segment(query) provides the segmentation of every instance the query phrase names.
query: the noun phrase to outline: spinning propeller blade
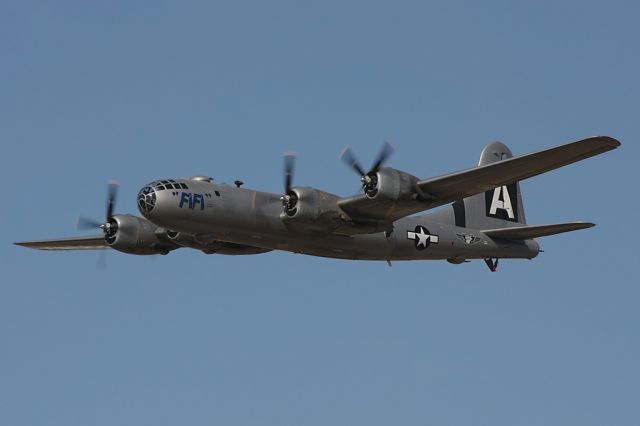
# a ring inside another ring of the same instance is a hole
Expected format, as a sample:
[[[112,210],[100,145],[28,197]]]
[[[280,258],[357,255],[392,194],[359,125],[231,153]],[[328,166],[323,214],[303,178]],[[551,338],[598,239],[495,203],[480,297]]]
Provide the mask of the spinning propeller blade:
[[[107,200],[106,219],[109,220],[113,215],[119,184],[117,181],[112,180],[108,182],[107,189]]]
[[[372,167],[368,171],[364,171],[356,157],[348,146],[344,148],[340,155],[340,159],[359,175],[361,176],[362,188],[367,192],[375,190],[377,183],[377,179],[376,174],[393,153],[395,149],[392,143],[389,140],[385,141],[374,162]]]
[[[117,181],[109,181],[107,187],[106,214],[105,222],[103,223],[81,216],[79,216],[76,222],[76,229],[82,230],[100,228],[103,230],[106,237],[111,227],[112,228],[116,222],[111,223],[114,212],[119,184]]]
[[[77,217],[76,225],[76,229],[81,230],[85,230],[99,228],[103,224],[99,222],[82,216]]]
[[[295,215],[296,209],[297,197],[295,192],[292,189],[296,155],[293,153],[287,152],[284,156],[284,193],[280,198],[282,202],[285,213],[291,216]]]
[[[374,164],[369,173],[374,173],[378,171],[384,164],[393,153],[395,149],[393,145],[390,141],[386,140],[385,141],[379,153]]]
[[[359,163],[349,146],[346,146],[342,151],[340,155],[340,159],[351,168],[360,176],[364,176],[366,173]]]
[[[284,156],[284,184],[285,194],[288,194],[291,190],[293,179],[294,170],[296,155],[290,152],[286,152]]]

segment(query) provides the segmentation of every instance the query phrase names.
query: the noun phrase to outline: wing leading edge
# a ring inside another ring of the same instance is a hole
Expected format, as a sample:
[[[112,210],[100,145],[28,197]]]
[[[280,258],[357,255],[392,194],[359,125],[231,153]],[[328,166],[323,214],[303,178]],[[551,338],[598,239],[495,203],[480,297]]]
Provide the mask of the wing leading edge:
[[[58,239],[20,242],[13,243],[16,245],[41,250],[82,250],[105,249],[109,248],[104,238],[104,235],[99,235],[95,236],[75,237]]]

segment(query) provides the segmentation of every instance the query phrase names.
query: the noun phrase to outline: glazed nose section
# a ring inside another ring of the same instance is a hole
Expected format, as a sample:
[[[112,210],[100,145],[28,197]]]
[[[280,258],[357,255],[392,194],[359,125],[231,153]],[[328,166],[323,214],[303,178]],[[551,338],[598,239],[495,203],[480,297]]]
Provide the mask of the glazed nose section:
[[[146,217],[150,215],[153,211],[156,206],[157,200],[157,195],[156,191],[153,186],[147,185],[140,190],[138,194],[138,200],[137,202],[139,210],[142,215]]]
[[[172,209],[171,210],[172,201],[178,194],[184,190],[189,190],[189,187],[184,182],[171,179],[154,181],[144,186],[138,193],[137,205],[141,214],[148,219],[156,222],[167,215],[171,215]]]

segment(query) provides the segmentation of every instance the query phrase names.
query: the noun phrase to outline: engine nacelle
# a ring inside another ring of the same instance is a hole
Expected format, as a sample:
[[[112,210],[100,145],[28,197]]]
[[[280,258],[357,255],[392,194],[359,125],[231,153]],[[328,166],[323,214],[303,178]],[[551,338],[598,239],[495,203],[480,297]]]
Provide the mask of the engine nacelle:
[[[370,189],[364,190],[367,197],[385,204],[394,204],[399,201],[415,200],[418,196],[417,187],[418,178],[405,172],[391,168],[383,168],[378,171],[375,176],[376,182],[374,186]]]
[[[301,225],[305,230],[330,231],[338,227],[345,221],[338,207],[337,202],[341,197],[313,188],[303,187],[296,187],[291,190],[295,194],[296,202],[291,208],[285,208],[281,216],[282,221],[289,226]]]
[[[164,230],[146,219],[130,215],[115,215],[109,220],[107,229],[105,235],[105,240],[110,247],[119,251],[131,254],[141,255],[166,254],[179,246],[167,241],[163,241],[159,236]]]
[[[172,242],[182,247],[186,247],[200,250],[208,254],[241,255],[259,254],[271,251],[271,249],[267,249],[245,245],[216,240],[213,236],[206,234],[201,234],[195,235],[186,233],[170,231],[166,231],[166,237]]]

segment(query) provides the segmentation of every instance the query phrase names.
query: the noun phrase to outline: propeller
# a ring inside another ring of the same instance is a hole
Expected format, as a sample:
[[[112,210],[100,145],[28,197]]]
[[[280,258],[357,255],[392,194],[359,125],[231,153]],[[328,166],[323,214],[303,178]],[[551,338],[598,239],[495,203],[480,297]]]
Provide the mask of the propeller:
[[[361,177],[362,187],[365,192],[369,195],[375,195],[377,183],[377,173],[381,167],[385,164],[388,159],[393,153],[395,149],[393,145],[390,141],[386,140],[378,154],[371,168],[365,172],[349,146],[344,148],[340,155],[341,160],[344,162]]]
[[[86,218],[80,215],[77,219],[76,225],[76,229],[81,230],[85,230],[98,228],[103,224],[99,222],[92,219]]]
[[[113,181],[108,182],[107,189],[107,203],[106,216],[107,220],[112,218],[115,206],[115,203],[119,186],[119,182],[111,180]]]
[[[107,187],[106,214],[106,218],[104,223],[101,223],[92,219],[86,218],[82,216],[78,217],[76,224],[76,229],[92,229],[99,228],[103,230],[105,237],[107,241],[114,238],[117,231],[117,223],[113,218],[119,183],[116,181],[109,181]]]
[[[293,177],[295,166],[295,162],[296,154],[288,152],[284,154],[284,193],[281,199],[285,213],[291,216],[295,214],[296,210],[296,206],[298,198],[296,194],[292,189]]]

